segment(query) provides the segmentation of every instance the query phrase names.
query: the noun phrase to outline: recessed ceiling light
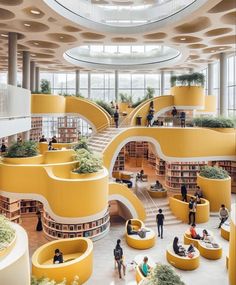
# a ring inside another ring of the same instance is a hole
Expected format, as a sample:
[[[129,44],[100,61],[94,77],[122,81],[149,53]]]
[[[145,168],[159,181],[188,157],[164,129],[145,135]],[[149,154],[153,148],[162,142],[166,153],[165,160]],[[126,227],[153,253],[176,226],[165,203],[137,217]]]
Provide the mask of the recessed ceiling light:
[[[25,28],[26,27],[30,27],[31,25],[28,23],[24,23]]]
[[[211,53],[215,52],[215,50],[211,50]]]
[[[8,34],[1,34],[1,37],[8,37]]]
[[[60,36],[60,39],[64,39],[64,37],[62,36]]]
[[[39,43],[38,42],[34,42],[34,45],[39,45]]]
[[[182,41],[185,41],[187,39],[184,37],[179,39]]]
[[[35,14],[33,15],[37,15],[41,14],[41,12],[37,10],[32,9],[31,11],[30,9],[30,13]]]
[[[226,49],[223,47],[218,48],[221,50]]]
[[[36,55],[35,54],[31,54],[31,56],[35,57]]]

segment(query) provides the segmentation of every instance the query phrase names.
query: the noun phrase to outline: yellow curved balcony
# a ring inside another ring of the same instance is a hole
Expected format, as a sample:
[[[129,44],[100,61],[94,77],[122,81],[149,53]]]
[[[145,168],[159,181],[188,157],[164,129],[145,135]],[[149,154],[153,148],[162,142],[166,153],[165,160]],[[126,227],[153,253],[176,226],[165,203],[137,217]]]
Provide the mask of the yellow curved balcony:
[[[78,283],[82,284],[88,280],[92,273],[93,269],[93,244],[91,240],[86,238],[69,238],[71,239],[66,239],[54,241],[45,244],[39,248],[35,251],[32,257],[32,275],[38,278],[45,277],[55,280],[57,282],[61,282],[65,277],[69,285],[73,281],[75,276],[79,277]],[[63,258],[64,262],[59,264],[53,264],[53,259],[54,253],[57,248],[63,253]]]
[[[188,222],[189,218],[188,219],[189,213],[189,206],[187,202],[182,201],[182,196],[177,194],[172,196],[174,197],[169,197],[169,205],[172,212],[175,216],[184,222]],[[210,212],[209,207],[209,202],[205,199],[201,199],[201,204],[197,204],[196,211],[196,223],[204,223],[208,221],[209,219]],[[191,196],[187,195],[188,200],[189,200]]]
[[[235,255],[236,249],[236,204],[232,204],[230,222],[230,232],[229,251],[228,268],[229,280],[229,284],[232,285],[236,285],[236,274],[235,270],[236,266],[236,253]]]
[[[221,237],[228,241],[230,240],[230,226],[226,221],[221,227]]]

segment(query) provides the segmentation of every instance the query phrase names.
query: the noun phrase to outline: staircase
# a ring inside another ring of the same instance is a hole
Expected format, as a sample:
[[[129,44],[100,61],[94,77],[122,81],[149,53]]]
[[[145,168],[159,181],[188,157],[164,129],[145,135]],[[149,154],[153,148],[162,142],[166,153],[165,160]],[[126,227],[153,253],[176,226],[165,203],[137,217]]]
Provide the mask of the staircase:
[[[88,144],[89,148],[93,151],[97,152],[102,153],[106,147],[112,140],[115,136],[124,130],[123,128],[108,128],[104,130],[100,132],[99,132],[90,138],[89,137]]]

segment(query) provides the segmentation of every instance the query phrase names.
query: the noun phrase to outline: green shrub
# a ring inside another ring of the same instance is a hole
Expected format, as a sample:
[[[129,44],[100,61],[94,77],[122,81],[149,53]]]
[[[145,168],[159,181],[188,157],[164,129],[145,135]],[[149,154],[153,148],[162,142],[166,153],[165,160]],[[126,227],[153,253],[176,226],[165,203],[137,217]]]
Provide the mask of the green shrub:
[[[51,280],[48,278],[43,277],[38,279],[36,277],[32,276],[31,281],[31,285],[69,285],[65,278],[64,279],[62,282],[58,283],[53,280]],[[75,276],[74,280],[69,284],[72,285],[78,285],[79,283],[78,284],[79,277],[77,276]]]
[[[185,74],[177,76],[175,75],[171,76],[170,82],[172,87],[177,85],[178,86],[204,86],[205,80],[205,76],[201,73],[196,73],[198,72],[190,74]]]
[[[0,251],[7,247],[12,241],[14,239],[15,235],[15,231],[10,224],[8,219],[2,215],[0,215]]]
[[[109,104],[103,101],[99,100],[97,100],[96,103],[105,110],[112,116],[114,115],[114,109],[112,108],[111,107]]]
[[[13,144],[13,145],[9,147],[5,157],[14,158],[32,157],[38,155],[39,151],[38,153],[37,143],[32,141],[25,141],[23,142],[17,142]]]
[[[132,96],[131,95],[129,96],[128,94],[124,93],[119,93],[119,96],[122,103],[129,103],[131,106],[133,102],[132,101]]]
[[[217,128],[232,128],[236,125],[235,124],[234,120],[230,118],[218,117],[196,117],[198,118],[194,118],[193,121],[194,125],[200,127]]]
[[[89,150],[86,138],[82,137],[73,147],[74,150],[76,151],[80,149],[85,149],[89,151]]]
[[[214,166],[214,167],[209,166],[205,166],[201,168],[199,175],[206,178],[211,179],[224,179],[229,177],[229,175],[227,171],[219,167]]]
[[[93,173],[99,171],[101,168],[102,170],[102,160],[100,156],[87,150],[83,148],[82,149],[78,149],[76,152],[76,158],[75,158],[78,163],[76,166],[76,169],[73,170],[73,172],[82,174],[85,173]]]
[[[51,94],[51,92],[50,81],[46,80],[47,79],[42,79],[41,82],[40,86],[41,88],[41,92],[44,94]]]
[[[157,264],[153,269],[150,275],[150,279],[148,279],[143,283],[146,285],[183,285],[185,284],[175,272],[172,268],[171,266],[167,265]]]
[[[154,88],[148,87],[147,86],[146,94],[143,99],[141,99],[139,98],[136,102],[132,104],[132,108],[136,108],[138,106],[142,103],[149,99],[150,99],[154,98],[155,90]]]

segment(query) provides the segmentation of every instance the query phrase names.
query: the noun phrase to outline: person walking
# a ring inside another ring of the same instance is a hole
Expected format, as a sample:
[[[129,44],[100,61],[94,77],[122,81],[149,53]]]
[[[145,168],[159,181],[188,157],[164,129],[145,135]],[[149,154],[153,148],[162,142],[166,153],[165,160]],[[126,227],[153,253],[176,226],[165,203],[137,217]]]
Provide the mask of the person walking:
[[[186,113],[185,112],[181,112],[180,115],[180,117],[181,127],[185,127],[186,117]]]
[[[191,224],[195,224],[196,208],[197,205],[195,200],[192,196],[190,199],[189,206],[189,225]]]
[[[113,253],[114,253],[115,264],[117,264],[118,268],[119,278],[122,278],[121,273],[121,266],[123,269],[123,274],[125,277],[125,272],[126,266],[125,268],[124,261],[123,250],[121,246],[120,247],[121,240],[119,239],[118,238],[116,246]]]
[[[162,212],[162,209],[159,209],[158,212],[157,216],[156,214],[156,218],[158,233],[158,237],[162,236],[161,237],[162,240],[163,238],[163,228],[164,220],[164,216]]]
[[[36,214],[38,218],[37,226],[36,227],[36,231],[42,231],[43,229],[42,225],[41,214],[40,210],[37,210]]]
[[[227,208],[226,208],[224,204],[222,204],[220,209],[219,211],[219,215],[220,223],[218,227],[219,228],[221,228],[222,224],[227,220],[229,216],[229,212]]]
[[[187,189],[185,184],[182,184],[181,189],[182,201],[188,202],[187,201]]]
[[[149,112],[147,116],[147,127],[151,127],[152,125],[152,121],[154,116],[153,116],[152,112]]]
[[[114,117],[115,127],[118,128],[119,118],[119,114],[117,108],[116,111],[114,113]]]

